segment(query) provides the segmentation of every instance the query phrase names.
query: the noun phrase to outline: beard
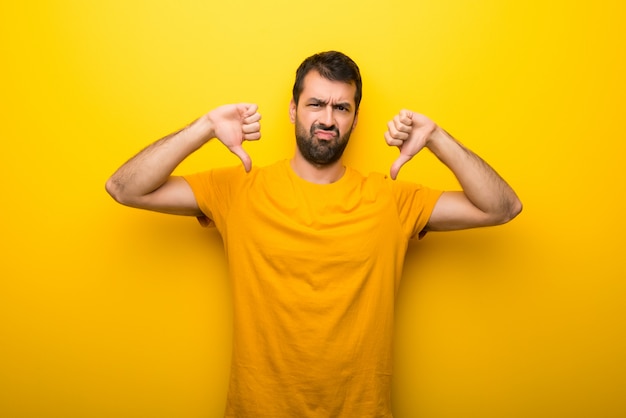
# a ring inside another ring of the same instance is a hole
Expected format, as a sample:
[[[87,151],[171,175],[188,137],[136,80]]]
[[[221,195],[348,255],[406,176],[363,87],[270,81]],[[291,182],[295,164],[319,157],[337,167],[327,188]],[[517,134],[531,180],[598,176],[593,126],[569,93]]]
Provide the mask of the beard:
[[[343,135],[340,134],[339,129],[335,126],[327,126],[319,124],[313,124],[308,131],[300,122],[296,116],[296,140],[297,146],[302,156],[309,162],[317,166],[329,165],[338,161],[341,157],[348,143],[352,131],[352,127]],[[332,132],[336,135],[332,139],[322,140],[316,137],[315,132],[320,130],[328,132]]]

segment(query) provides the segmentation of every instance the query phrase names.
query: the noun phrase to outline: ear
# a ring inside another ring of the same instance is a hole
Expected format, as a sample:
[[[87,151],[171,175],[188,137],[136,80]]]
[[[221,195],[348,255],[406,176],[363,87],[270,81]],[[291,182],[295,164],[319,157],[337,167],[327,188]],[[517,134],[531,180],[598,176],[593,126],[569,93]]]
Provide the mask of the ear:
[[[290,120],[292,124],[295,123],[296,119],[296,105],[294,100],[292,99],[291,99],[289,107],[289,112]]]

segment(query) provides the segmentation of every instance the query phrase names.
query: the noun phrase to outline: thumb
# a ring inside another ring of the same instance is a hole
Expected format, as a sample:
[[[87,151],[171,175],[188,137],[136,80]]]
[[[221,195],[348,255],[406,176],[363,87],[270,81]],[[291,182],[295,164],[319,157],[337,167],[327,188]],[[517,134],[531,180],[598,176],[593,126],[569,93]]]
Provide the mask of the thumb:
[[[392,179],[395,180],[402,166],[409,161],[412,157],[407,155],[401,154],[398,157],[391,166],[390,173]]]
[[[252,166],[252,162],[250,157],[240,144],[239,146],[234,146],[229,148],[231,152],[237,156],[241,161],[244,167],[246,172],[250,172]]]

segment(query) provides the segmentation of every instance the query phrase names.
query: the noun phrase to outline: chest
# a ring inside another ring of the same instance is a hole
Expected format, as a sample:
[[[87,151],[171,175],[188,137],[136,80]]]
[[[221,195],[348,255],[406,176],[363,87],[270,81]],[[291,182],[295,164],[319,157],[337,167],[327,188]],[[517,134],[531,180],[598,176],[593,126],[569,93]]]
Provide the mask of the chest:
[[[229,214],[225,239],[229,248],[260,253],[266,258],[285,258],[302,262],[359,264],[396,250],[406,245],[396,207],[391,196],[383,193],[369,193],[358,188],[324,193],[313,193],[301,190],[286,189],[269,192],[266,188],[252,189],[244,196],[234,201]]]

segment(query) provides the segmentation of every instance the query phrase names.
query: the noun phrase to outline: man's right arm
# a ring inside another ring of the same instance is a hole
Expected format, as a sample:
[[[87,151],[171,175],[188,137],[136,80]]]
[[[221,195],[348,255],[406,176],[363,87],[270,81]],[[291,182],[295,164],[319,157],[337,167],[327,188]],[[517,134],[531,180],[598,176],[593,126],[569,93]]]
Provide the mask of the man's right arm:
[[[140,152],[119,168],[107,181],[106,190],[118,202],[128,206],[172,214],[195,216],[202,215],[190,186],[183,178],[171,175],[175,168],[189,155],[213,138],[218,139],[241,159],[247,171],[251,169],[251,159],[242,147],[243,140],[256,140],[260,138],[260,115],[257,111],[257,106],[250,104],[234,104],[219,107],[206,114],[185,128],[155,142]]]

